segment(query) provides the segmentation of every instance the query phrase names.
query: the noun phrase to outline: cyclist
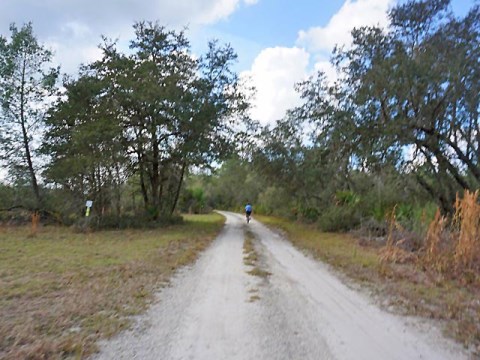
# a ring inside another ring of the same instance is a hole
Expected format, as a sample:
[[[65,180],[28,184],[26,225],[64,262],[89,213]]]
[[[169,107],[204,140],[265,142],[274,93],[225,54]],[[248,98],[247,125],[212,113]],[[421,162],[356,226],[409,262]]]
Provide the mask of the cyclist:
[[[250,220],[251,215],[252,211],[252,206],[248,201],[245,207],[245,210],[247,222],[251,221]]]

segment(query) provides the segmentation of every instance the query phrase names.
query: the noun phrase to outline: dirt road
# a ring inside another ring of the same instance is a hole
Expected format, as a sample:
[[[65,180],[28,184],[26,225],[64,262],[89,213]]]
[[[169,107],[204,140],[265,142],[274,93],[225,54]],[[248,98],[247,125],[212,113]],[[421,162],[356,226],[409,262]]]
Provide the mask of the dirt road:
[[[227,219],[225,228],[213,244],[193,266],[184,269],[175,276],[170,286],[161,291],[158,302],[144,315],[138,318],[134,328],[101,345],[101,353],[95,359],[314,359],[409,359],[465,359],[459,347],[442,338],[438,331],[425,324],[392,315],[381,310],[368,298],[345,285],[323,265],[307,257],[282,238],[254,220],[247,225],[241,215],[223,212]],[[243,243],[247,227],[256,235],[255,247],[260,256],[261,268],[271,273],[267,278],[248,275],[249,266],[244,264]]]

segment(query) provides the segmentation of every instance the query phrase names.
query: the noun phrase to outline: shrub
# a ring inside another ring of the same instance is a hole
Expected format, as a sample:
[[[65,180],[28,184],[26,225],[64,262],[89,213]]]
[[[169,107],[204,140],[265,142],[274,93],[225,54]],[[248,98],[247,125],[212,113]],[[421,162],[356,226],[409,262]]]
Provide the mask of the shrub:
[[[318,221],[320,228],[324,231],[336,232],[337,231],[347,231],[355,228],[360,224],[361,216],[359,212],[354,207],[344,206],[334,206],[327,209],[320,214]]]
[[[320,214],[320,212],[317,208],[311,207],[300,208],[300,219],[305,221],[308,222],[313,222],[317,221]]]
[[[92,230],[102,230],[125,229],[144,229],[160,227],[181,223],[184,219],[179,215],[175,214],[171,216],[163,216],[156,220],[152,220],[148,213],[142,213],[136,214],[130,213],[132,214],[124,214],[120,216],[112,214],[107,214],[88,217],[83,217],[74,224],[74,230],[81,232],[86,232]]]

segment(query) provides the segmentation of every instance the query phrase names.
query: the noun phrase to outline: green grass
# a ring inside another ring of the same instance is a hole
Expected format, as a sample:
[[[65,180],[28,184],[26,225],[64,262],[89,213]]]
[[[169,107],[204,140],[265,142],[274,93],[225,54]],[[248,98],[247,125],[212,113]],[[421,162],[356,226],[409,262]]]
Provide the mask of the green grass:
[[[224,220],[219,214],[186,216],[183,224],[160,229],[144,231],[139,230],[105,231],[86,234],[73,233],[69,228],[50,227],[40,228],[36,236],[31,236],[29,227],[0,229],[0,358],[10,359],[27,358],[82,358],[94,352],[97,339],[110,336],[129,325],[129,316],[143,311],[160,285],[166,282],[175,269],[196,259],[198,252],[204,249],[221,229]]]

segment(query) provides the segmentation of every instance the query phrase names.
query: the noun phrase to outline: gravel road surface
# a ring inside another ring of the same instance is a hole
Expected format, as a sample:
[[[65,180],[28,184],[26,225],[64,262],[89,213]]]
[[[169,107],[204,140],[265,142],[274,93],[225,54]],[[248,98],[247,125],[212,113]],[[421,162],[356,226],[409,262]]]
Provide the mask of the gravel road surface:
[[[280,236],[254,220],[247,225],[242,216],[233,213],[221,212],[227,218],[225,229],[195,264],[178,272],[169,286],[160,291],[157,302],[151,306],[147,313],[137,318],[133,328],[109,341],[100,344],[101,351],[93,359],[153,359],[157,360],[184,359],[279,359],[354,359],[383,360],[406,359],[467,359],[460,347],[443,338],[435,328],[414,319],[396,316],[379,309],[367,296],[348,287],[324,265],[303,254]],[[260,267],[272,274],[267,277],[252,276],[247,273],[252,268],[244,264],[243,243],[247,227],[255,234],[255,246],[260,258]]]

